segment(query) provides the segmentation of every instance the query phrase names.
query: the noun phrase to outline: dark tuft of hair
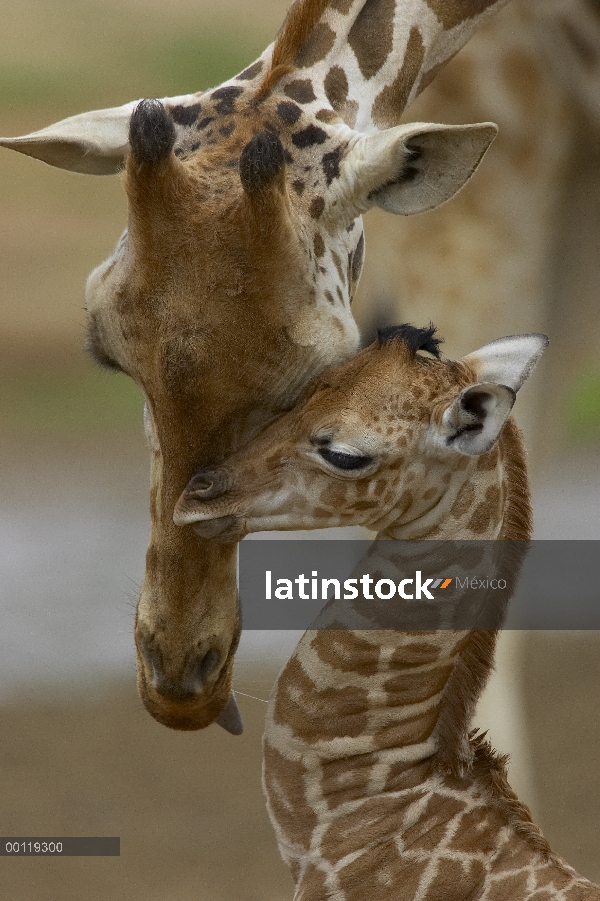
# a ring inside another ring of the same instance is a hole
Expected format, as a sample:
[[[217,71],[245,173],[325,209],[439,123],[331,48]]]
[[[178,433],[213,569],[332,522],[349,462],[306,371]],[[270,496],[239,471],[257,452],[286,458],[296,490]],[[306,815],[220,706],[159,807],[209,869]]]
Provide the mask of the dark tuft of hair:
[[[163,104],[159,100],[145,99],[137,105],[131,117],[129,132],[129,140],[133,156],[141,163],[155,164],[170,154],[175,143],[176,135],[174,124]]]
[[[413,354],[420,350],[428,352],[436,358],[440,360],[440,346],[443,342],[442,338],[436,336],[436,328],[431,322],[429,327],[421,328],[415,327],[409,324],[402,324],[379,329],[377,335],[379,345],[384,346],[395,340],[403,341]]]
[[[244,148],[241,154],[239,166],[240,176],[244,190],[250,193],[263,189],[272,181],[283,168],[285,164],[285,152],[280,139],[276,132],[267,127],[253,137]]]

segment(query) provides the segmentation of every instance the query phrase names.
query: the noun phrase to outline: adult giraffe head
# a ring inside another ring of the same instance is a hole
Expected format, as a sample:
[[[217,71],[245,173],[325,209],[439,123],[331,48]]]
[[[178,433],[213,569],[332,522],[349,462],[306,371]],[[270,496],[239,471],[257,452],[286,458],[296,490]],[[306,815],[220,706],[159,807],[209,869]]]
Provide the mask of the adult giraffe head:
[[[137,103],[78,115],[27,136],[0,140],[1,144],[67,170],[106,175],[124,168],[130,221],[112,256],[92,273],[87,285],[88,346],[97,361],[131,375],[146,397],[146,429],[152,455],[150,540],[135,627],[140,696],[149,712],[163,724],[179,729],[199,729],[216,720],[234,733],[242,728],[231,694],[233,660],[240,632],[235,549],[172,523],[178,496],[195,472],[229,455],[272,417],[293,404],[305,383],[318,372],[353,355],[359,336],[349,308],[364,258],[361,214],[376,205],[395,213],[410,214],[433,208],[453,196],[473,173],[495,134],[495,126],[397,125],[403,110],[486,17],[506,0],[297,0],[274,44],[249,68],[217,89],[182,97]]]

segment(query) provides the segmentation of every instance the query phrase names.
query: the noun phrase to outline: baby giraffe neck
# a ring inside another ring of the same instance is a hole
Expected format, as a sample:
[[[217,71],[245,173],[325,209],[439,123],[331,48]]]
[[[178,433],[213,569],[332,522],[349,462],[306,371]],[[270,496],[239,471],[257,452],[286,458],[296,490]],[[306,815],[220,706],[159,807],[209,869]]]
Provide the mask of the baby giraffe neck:
[[[437,466],[429,465],[426,472],[413,474],[413,480],[419,484],[418,492],[408,490],[402,493],[399,505],[386,516],[387,521],[376,524],[379,529],[378,538],[408,539],[493,540],[500,538],[529,539],[532,526],[532,519],[525,453],[520,431],[510,418],[499,441],[490,451],[480,456],[464,456],[441,459]]]
[[[496,632],[441,629],[399,631],[389,627],[361,631],[352,628],[352,612],[333,601],[323,610],[318,629],[307,632],[278,679],[269,704],[264,742],[264,788],[280,848],[296,883],[295,901],[354,901],[373,895],[382,901],[481,898],[526,901],[544,888],[545,896],[567,901],[569,897],[600,901],[600,891],[555,856],[506,781],[505,763],[480,736],[468,735],[474,707],[491,669]],[[497,453],[470,463],[451,491],[452,501],[427,537],[528,539],[531,533],[531,519],[524,455],[518,431],[509,422]],[[471,498],[470,484],[479,500]]]

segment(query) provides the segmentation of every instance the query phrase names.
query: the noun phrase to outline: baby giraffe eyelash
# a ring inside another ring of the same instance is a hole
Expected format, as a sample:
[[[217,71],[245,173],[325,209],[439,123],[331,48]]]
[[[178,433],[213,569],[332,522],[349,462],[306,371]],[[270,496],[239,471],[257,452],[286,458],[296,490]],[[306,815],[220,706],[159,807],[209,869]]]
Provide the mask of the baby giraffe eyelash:
[[[335,451],[330,448],[325,447],[318,450],[319,455],[327,462],[339,469],[346,470],[346,471],[363,469],[369,466],[373,462],[374,458],[369,456],[357,455],[339,451]]]

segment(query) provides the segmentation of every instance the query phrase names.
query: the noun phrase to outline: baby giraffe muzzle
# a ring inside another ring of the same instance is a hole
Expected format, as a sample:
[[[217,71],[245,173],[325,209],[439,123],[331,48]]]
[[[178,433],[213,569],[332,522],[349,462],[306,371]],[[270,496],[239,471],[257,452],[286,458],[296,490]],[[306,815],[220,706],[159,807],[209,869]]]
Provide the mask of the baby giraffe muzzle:
[[[188,483],[177,504],[174,515],[174,521],[176,525],[185,525],[192,520],[195,533],[204,538],[211,538],[223,541],[234,541],[238,539],[239,531],[239,525],[238,518],[234,515],[227,513],[222,516],[215,515],[215,511],[219,508],[218,500],[228,493],[231,483],[231,478],[225,469],[207,469],[199,472]],[[214,501],[210,508],[210,513],[206,520],[197,521],[197,507]]]

